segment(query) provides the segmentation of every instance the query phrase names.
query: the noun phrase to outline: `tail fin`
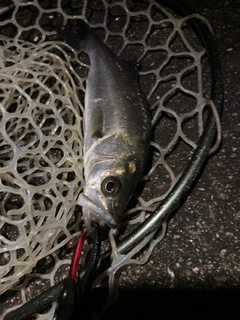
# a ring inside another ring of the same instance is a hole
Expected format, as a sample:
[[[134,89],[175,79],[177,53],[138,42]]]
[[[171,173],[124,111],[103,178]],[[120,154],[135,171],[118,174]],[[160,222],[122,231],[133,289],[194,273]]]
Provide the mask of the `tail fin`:
[[[67,43],[73,47],[80,50],[81,49],[83,49],[83,43],[86,38],[91,34],[92,34],[92,30],[84,20],[79,20],[78,23],[78,28],[77,32],[75,32],[69,28],[65,26],[63,26],[59,28],[56,30],[59,36]]]

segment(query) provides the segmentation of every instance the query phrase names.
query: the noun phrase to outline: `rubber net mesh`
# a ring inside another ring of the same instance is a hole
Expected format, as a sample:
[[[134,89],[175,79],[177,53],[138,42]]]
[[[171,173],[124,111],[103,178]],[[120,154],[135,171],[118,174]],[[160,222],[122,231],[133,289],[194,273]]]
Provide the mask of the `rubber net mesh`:
[[[188,23],[189,17],[181,18],[154,1],[109,1],[57,0],[9,1],[0,1],[2,6],[0,17],[0,216],[0,270],[1,312],[2,316],[24,303],[65,277],[68,269],[73,245],[82,225],[81,209],[77,204],[77,198],[83,187],[83,138],[82,125],[86,72],[89,62],[86,55],[81,54],[59,40],[55,33],[55,28],[68,23],[75,24],[77,18],[86,19],[107,45],[124,60],[141,62],[140,83],[151,107],[154,140],[151,144],[151,162],[143,189],[137,189],[118,228],[109,232],[109,237],[105,240],[103,250],[111,247],[113,259],[112,266],[97,279],[95,285],[99,285],[107,275],[110,291],[109,300],[114,299],[117,291],[116,273],[127,265],[145,263],[155,245],[164,237],[166,227],[165,223],[156,238],[150,235],[127,255],[121,255],[117,252],[116,243],[150,215],[169,192],[186,166],[197,145],[203,130],[206,106],[209,102],[210,77],[204,50]],[[50,319],[54,311],[54,305],[44,314],[34,316],[40,319]]]

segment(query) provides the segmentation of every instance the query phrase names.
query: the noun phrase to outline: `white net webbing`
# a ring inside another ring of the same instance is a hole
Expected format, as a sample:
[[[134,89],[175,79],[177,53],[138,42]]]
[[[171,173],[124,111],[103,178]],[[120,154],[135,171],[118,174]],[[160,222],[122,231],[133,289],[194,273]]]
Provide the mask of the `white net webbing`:
[[[0,198],[0,292],[4,294],[0,311],[3,315],[25,302],[66,276],[71,256],[68,252],[73,245],[72,239],[79,233],[81,221],[81,210],[75,203],[84,183],[82,154],[83,140],[82,125],[87,59],[67,45],[57,40],[55,28],[79,18],[86,19],[110,48],[123,59],[141,62],[140,83],[151,107],[154,136],[152,143],[152,164],[149,170],[143,191],[136,191],[134,205],[130,205],[117,229],[110,231],[106,246],[113,249],[113,264],[96,282],[97,286],[107,274],[109,278],[110,300],[114,298],[116,290],[115,274],[123,267],[132,263],[145,263],[155,245],[164,237],[166,224],[157,238],[148,237],[127,255],[119,255],[114,244],[145,219],[167,195],[183,171],[196,148],[204,127],[206,105],[214,106],[209,99],[210,78],[203,79],[203,68],[205,76],[209,74],[204,48],[188,24],[190,17],[180,18],[154,1],[137,2],[133,1],[42,0],[24,1],[5,1],[0,12]],[[53,305],[46,315],[36,315],[36,318],[50,319],[54,311]],[[34,293],[33,286],[38,288]]]

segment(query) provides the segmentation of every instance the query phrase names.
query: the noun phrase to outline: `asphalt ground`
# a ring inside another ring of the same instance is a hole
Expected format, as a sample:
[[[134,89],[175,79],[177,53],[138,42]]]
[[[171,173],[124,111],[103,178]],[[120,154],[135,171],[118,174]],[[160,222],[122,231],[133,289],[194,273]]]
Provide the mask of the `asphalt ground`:
[[[132,267],[123,272],[120,284],[119,299],[105,314],[101,319],[173,319],[177,317],[183,319],[240,319],[239,301],[240,287],[240,199],[239,188],[240,184],[239,171],[239,141],[240,122],[239,118],[240,88],[240,1],[187,0],[193,7],[211,23],[218,48],[221,61],[224,80],[224,107],[222,117],[222,143],[220,149],[214,156],[210,157],[200,179],[182,206],[170,220],[166,237],[154,250],[147,265],[139,267]]]

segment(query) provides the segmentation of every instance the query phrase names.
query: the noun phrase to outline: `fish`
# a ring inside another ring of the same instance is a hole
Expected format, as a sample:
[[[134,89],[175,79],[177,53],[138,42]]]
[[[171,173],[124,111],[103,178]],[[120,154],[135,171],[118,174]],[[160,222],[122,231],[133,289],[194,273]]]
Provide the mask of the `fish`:
[[[77,31],[73,30],[67,26],[63,26],[57,31],[60,38],[73,47],[87,54],[90,60],[90,68],[87,76],[84,106],[84,169],[85,185],[83,191],[78,198],[78,204],[82,207],[83,217],[87,230],[91,229],[91,221],[95,221],[102,226],[107,225],[111,228],[116,228],[137,185],[143,176],[143,172],[147,161],[151,137],[151,121],[150,112],[147,100],[140,87],[137,70],[134,65],[118,58],[101,40],[91,27],[83,20],[78,20]]]

